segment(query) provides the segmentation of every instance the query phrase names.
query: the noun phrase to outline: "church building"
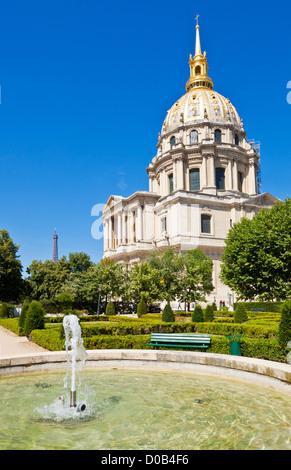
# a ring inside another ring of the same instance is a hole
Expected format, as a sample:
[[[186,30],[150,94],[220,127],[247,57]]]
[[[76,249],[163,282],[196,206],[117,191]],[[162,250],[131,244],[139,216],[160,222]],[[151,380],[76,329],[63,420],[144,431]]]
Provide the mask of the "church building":
[[[209,77],[206,53],[201,51],[199,27],[197,16],[195,56],[190,55],[190,76],[186,84],[186,92],[168,111],[159,134],[156,154],[146,169],[149,180],[149,191],[137,191],[127,198],[111,195],[108,199],[103,210],[104,248],[104,258],[110,258],[128,265],[141,261],[153,250],[159,253],[171,246],[180,252],[197,248],[201,250],[213,260],[213,278],[214,290],[208,298],[208,302],[225,302],[225,306],[233,306],[234,294],[219,279],[220,265],[226,237],[230,228],[243,217],[252,218],[262,207],[271,208],[278,199],[267,193],[260,194],[260,157],[258,147],[255,143],[247,140],[243,122],[230,100],[213,90],[213,80]]]

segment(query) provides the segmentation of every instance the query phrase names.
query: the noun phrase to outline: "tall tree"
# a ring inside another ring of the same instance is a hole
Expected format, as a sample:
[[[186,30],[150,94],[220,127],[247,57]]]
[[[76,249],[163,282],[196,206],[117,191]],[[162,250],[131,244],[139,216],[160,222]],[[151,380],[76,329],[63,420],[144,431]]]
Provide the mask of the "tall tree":
[[[183,271],[181,275],[180,288],[181,286],[181,294],[180,299],[186,302],[205,301],[205,295],[211,293],[214,288],[212,281],[212,275],[213,263],[211,259],[198,249],[186,251],[181,255],[181,259],[183,266]]]
[[[19,245],[15,244],[7,231],[3,229],[0,232],[0,300],[5,302],[14,301],[18,301],[24,289],[24,282],[22,278],[22,266],[18,256]]]
[[[276,300],[284,300],[290,298],[291,294],[291,199],[287,198],[285,202],[279,201],[270,210],[262,209],[251,220],[244,218],[230,229],[226,240],[226,244],[222,259],[222,263],[220,277],[223,282],[236,292],[241,299]]]
[[[145,302],[149,304],[159,300],[161,296],[159,287],[160,273],[156,268],[152,267],[150,263],[146,260],[134,265],[129,269],[128,276],[128,285],[127,293],[128,299],[132,299],[136,302],[139,302],[143,298]]]
[[[156,253],[149,255],[148,261],[151,267],[156,270],[160,294],[160,300],[165,300],[169,302],[179,297],[181,290],[180,277],[181,279],[182,262],[181,258],[178,252],[171,248],[169,248],[160,254]]]

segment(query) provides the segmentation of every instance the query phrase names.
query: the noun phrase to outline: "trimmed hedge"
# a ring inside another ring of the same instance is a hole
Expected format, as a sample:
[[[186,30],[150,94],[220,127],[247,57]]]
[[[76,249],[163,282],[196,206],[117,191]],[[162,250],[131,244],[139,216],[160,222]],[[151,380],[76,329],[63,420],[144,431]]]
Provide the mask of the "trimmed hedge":
[[[234,307],[236,310],[236,308],[239,304],[243,304],[245,306],[246,310],[259,309],[263,309],[260,311],[273,312],[279,312],[281,311],[281,307],[283,303],[281,300],[281,302],[277,301],[279,302],[238,302],[234,303]]]

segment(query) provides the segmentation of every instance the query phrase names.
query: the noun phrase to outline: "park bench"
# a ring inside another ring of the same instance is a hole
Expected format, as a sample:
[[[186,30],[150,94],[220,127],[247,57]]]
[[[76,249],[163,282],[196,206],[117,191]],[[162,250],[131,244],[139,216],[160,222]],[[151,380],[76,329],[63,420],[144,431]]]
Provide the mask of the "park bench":
[[[147,343],[148,346],[153,346],[155,349],[161,347],[169,347],[192,348],[196,348],[207,349],[210,345],[211,340],[210,335],[194,334],[175,334],[155,333],[151,333],[150,343]]]

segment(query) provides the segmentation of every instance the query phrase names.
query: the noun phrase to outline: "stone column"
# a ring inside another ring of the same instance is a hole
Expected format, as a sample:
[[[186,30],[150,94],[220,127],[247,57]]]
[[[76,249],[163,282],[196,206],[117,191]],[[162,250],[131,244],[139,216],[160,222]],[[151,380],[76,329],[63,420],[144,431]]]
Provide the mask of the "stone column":
[[[183,156],[178,156],[174,161],[174,169],[175,169],[173,174],[174,178],[174,190],[180,190],[178,189],[184,190],[185,188],[184,173],[184,169]]]
[[[141,241],[143,238],[143,209],[141,205],[139,204],[137,207],[136,212],[137,216],[136,217],[136,241]]]
[[[207,158],[204,154],[202,157],[201,175],[201,189],[202,189],[207,186]]]
[[[112,219],[111,214],[108,219],[108,233],[107,231],[108,239],[108,248],[109,250],[112,249]]]
[[[126,229],[127,231],[126,222],[126,214],[124,210],[122,212],[122,244],[125,244],[126,242],[126,236],[127,234]]]
[[[226,188],[232,190],[233,188],[233,170],[232,168],[233,164],[232,159],[229,159],[228,166],[228,188]]]
[[[121,244],[122,242],[122,224],[121,215],[121,211],[118,212],[117,223],[117,245]]]
[[[107,219],[103,221],[103,237],[104,251],[108,250],[108,221]]]
[[[257,176],[256,165],[254,159],[252,159],[251,161],[250,159],[249,174],[249,191],[250,195],[256,195],[257,193]]]
[[[236,191],[238,191],[238,173],[237,162],[238,161],[234,160],[233,165],[233,189]]]
[[[210,155],[209,157],[210,169],[210,173],[209,177],[208,186],[212,187],[216,187],[215,174],[215,160],[214,155]]]

